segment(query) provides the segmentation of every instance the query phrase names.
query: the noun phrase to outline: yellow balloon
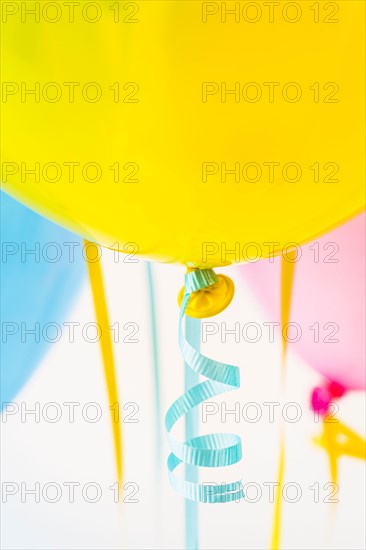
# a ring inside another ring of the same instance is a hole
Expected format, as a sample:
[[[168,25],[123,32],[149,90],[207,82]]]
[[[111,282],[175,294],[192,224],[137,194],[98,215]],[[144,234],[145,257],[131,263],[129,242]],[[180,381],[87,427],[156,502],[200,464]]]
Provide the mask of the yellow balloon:
[[[214,267],[281,252],[290,243],[304,243],[359,213],[364,208],[364,39],[365,2],[346,0],[334,2],[284,1],[272,2],[128,1],[96,1],[76,2],[2,2],[2,112],[2,178],[5,190],[42,214],[95,242],[162,262],[179,262],[192,267]]]

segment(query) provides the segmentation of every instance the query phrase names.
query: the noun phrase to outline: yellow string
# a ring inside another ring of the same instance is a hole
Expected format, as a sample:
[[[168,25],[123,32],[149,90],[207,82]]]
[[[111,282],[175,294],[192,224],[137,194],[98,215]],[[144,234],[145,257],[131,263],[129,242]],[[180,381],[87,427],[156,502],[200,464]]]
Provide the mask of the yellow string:
[[[115,408],[117,403],[117,412],[119,409],[119,404],[116,374],[112,342],[109,319],[100,260],[95,261],[87,261],[89,277],[92,291],[97,323],[100,327],[101,331],[100,346],[101,350],[106,384],[110,409],[114,444],[115,459],[117,472],[117,477],[120,488],[122,483],[122,441],[119,417],[119,413],[115,414]],[[88,253],[88,257],[98,257],[99,251],[97,245],[88,241],[84,241],[89,252],[93,246],[97,252]]]
[[[282,363],[281,374],[282,388],[284,391],[286,370],[287,346],[287,341],[286,334],[283,329],[289,321],[290,315],[292,291],[296,256],[296,251],[291,251],[287,254],[287,258],[282,257],[281,262],[281,323],[282,345]],[[273,550],[279,550],[280,546],[281,525],[282,511],[282,493],[285,462],[285,432],[283,422],[281,426],[279,464],[278,468],[277,483],[273,522],[270,548]]]
[[[283,434],[281,434],[280,451],[279,461],[278,476],[278,485],[276,494],[274,514],[272,534],[271,545],[271,550],[276,550],[279,548],[280,540],[280,531],[282,511],[281,503],[282,495],[283,480],[284,468],[284,455],[285,451],[284,438]]]
[[[282,344],[282,369],[283,383],[286,369],[287,339],[283,329],[289,321],[290,315],[293,281],[295,268],[296,251],[289,251],[286,258],[282,257],[281,264],[281,322]]]

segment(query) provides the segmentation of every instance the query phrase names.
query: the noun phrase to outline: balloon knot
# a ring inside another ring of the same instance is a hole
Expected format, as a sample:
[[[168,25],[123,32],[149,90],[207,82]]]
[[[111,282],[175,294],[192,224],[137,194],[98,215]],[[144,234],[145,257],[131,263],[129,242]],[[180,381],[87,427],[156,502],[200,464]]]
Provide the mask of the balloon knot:
[[[322,386],[315,387],[311,395],[311,407],[322,416],[326,415],[328,412],[332,401],[343,396],[346,390],[342,385],[338,383],[333,381],[329,381]]]

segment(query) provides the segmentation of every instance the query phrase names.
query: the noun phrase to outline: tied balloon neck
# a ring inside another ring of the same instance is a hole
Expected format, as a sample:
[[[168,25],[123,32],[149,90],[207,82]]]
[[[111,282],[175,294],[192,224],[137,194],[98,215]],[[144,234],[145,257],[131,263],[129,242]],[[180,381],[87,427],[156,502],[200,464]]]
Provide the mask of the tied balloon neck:
[[[315,387],[311,395],[311,407],[322,416],[326,416],[330,411],[331,403],[340,398],[345,394],[346,390],[342,385],[336,382],[332,381],[328,381],[319,386]]]
[[[181,290],[178,297],[178,302],[181,307],[184,298],[186,302],[185,307],[185,314],[194,318],[205,318],[214,316],[226,309],[233,299],[235,289],[233,281],[225,275],[215,273],[213,269],[208,269],[188,268],[185,277],[185,285]]]

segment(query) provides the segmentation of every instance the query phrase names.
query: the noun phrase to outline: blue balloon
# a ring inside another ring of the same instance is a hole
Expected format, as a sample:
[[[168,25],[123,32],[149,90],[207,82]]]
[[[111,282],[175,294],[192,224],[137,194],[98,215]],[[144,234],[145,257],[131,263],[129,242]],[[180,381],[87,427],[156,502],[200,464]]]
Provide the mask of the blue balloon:
[[[1,409],[4,402],[11,401],[33,373],[51,343],[60,332],[58,326],[62,328],[62,323],[74,300],[85,273],[85,267],[82,255],[82,240],[24,206],[4,193],[1,193],[1,350]]]

